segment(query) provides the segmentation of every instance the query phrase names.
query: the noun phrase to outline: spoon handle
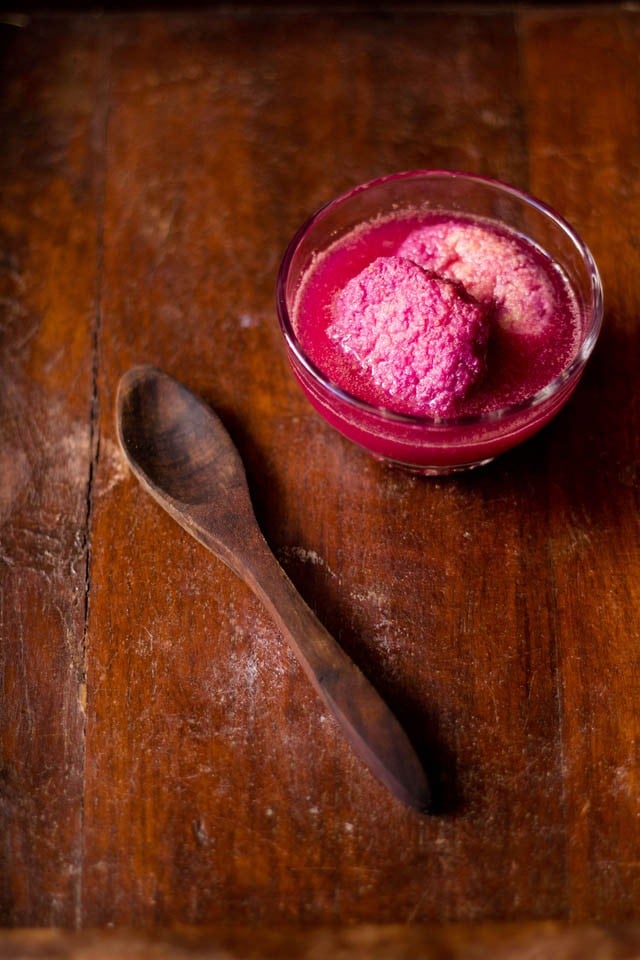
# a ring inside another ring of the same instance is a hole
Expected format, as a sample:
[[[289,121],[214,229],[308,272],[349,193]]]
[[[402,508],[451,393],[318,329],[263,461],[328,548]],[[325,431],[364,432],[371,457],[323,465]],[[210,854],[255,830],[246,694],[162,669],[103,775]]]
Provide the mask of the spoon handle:
[[[338,723],[355,753],[393,794],[406,804],[421,811],[426,811],[430,798],[430,791],[424,770],[404,730],[391,710],[360,670],[323,626],[302,598],[274,556],[259,530],[255,532],[262,542],[251,544],[251,565],[243,565],[242,577],[261,600],[290,644],[308,678]]]

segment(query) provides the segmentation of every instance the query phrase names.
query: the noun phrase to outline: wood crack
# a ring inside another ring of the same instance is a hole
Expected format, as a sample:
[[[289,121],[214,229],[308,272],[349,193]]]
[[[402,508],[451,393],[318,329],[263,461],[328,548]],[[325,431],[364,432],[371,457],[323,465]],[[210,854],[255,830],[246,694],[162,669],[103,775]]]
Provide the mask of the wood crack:
[[[90,461],[86,492],[85,527],[85,557],[83,631],[81,651],[81,666],[78,690],[78,705],[82,713],[81,764],[83,783],[81,798],[79,838],[77,853],[74,922],[79,930],[83,925],[84,833],[85,828],[87,708],[89,694],[88,671],[90,614],[92,578],[92,528],[96,481],[100,457],[100,392],[99,388],[103,295],[105,228],[106,161],[110,91],[109,75],[111,42],[108,27],[104,22],[98,26],[101,62],[99,88],[93,120],[94,128],[93,147],[99,161],[97,166],[96,233],[96,271],[95,304],[91,344],[91,386],[89,420]]]

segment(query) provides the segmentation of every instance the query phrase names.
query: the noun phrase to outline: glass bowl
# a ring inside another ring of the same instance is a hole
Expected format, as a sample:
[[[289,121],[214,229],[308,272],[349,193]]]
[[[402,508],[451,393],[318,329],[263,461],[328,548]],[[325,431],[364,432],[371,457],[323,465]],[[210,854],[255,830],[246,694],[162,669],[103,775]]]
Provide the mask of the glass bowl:
[[[407,171],[372,180],[325,204],[302,225],[288,245],[278,272],[276,295],[278,317],[292,371],[309,402],[330,425],[374,457],[421,474],[440,475],[481,466],[535,434],[563,407],[575,388],[598,338],[602,320],[602,286],[596,265],[588,249],[570,225],[543,203],[504,183],[469,174],[449,171]],[[323,252],[354,229],[373,220],[405,214],[412,211],[470,216],[505,226],[545,252],[563,270],[576,298],[579,328],[575,350],[559,374],[527,398],[485,413],[448,417],[408,415],[366,402],[331,380],[306,353],[295,330],[294,303],[302,281]]]

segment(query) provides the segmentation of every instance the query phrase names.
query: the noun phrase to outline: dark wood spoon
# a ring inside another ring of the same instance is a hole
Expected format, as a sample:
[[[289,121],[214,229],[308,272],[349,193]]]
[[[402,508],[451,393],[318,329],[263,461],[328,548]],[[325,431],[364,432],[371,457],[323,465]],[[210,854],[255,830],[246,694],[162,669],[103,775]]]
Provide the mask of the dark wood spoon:
[[[352,748],[369,769],[401,801],[421,811],[427,810],[430,793],[425,773],[408,738],[388,706],[303,601],[271,551],[258,526],[251,503],[245,472],[239,454],[224,427],[212,410],[175,379],[150,365],[132,369],[121,378],[117,395],[117,430],[121,448],[139,482],[180,525],[240,576],[259,597],[290,644],[306,674],[341,727]]]

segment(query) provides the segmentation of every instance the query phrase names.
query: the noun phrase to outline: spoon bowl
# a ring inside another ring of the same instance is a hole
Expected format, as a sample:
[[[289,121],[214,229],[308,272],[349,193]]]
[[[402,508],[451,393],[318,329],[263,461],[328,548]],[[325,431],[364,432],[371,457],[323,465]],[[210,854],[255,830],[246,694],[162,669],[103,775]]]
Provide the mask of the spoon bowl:
[[[178,388],[166,377],[157,376],[148,369],[144,377],[138,372],[124,380],[120,413],[121,435],[129,459],[135,459],[138,470],[154,481],[155,485],[174,500],[187,506],[208,502],[213,491],[226,484],[229,476],[237,475],[241,467],[236,449],[224,429],[216,430],[216,444],[211,444],[211,432],[214,426],[212,415],[192,394]],[[140,429],[141,424],[146,425],[144,434]],[[129,382],[135,389],[126,389]],[[188,450],[188,458],[183,457]]]

